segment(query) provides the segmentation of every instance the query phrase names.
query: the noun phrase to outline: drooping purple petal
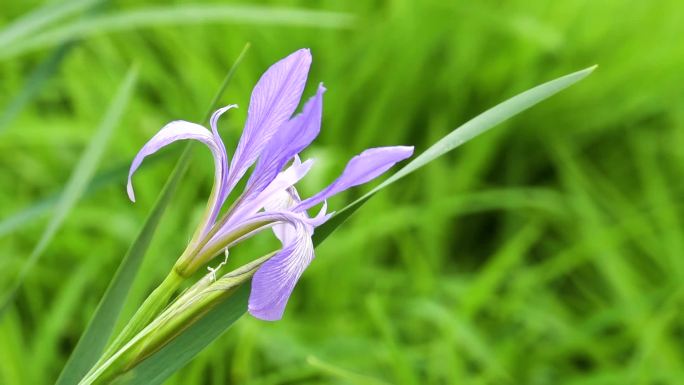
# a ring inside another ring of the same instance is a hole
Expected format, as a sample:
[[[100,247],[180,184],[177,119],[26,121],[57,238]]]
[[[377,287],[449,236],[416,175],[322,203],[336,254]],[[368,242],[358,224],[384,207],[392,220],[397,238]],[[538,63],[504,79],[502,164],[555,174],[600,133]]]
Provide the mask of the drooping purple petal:
[[[217,110],[213,113],[210,119],[210,124],[211,130],[214,140],[220,150],[224,155],[221,159],[221,174],[220,178],[216,180],[217,186],[216,196],[208,218],[208,223],[213,223],[218,215],[222,206],[230,192],[227,185],[228,169],[228,157],[225,145],[218,131],[217,123],[222,114],[233,108],[237,108],[237,105],[228,105]]]
[[[270,184],[286,163],[310,144],[318,135],[320,131],[322,111],[323,94],[325,89],[321,83],[315,96],[309,99],[303,108],[303,112],[283,124],[273,136],[264,149],[247,184],[248,194],[257,194]]]
[[[297,282],[314,257],[313,245],[309,234],[303,225],[294,224],[297,237],[273,257],[263,264],[253,277],[248,309],[252,315],[263,320],[273,321],[281,319],[289,298]]]
[[[309,218],[306,212],[292,213],[291,208],[299,204],[301,200],[295,187],[291,185],[288,189],[279,191],[270,195],[270,199],[264,204],[265,211],[258,216],[268,217],[284,215],[285,220],[280,220],[272,226],[272,230],[283,246],[282,250],[260,268],[253,277],[249,303],[249,310],[252,315],[260,319],[274,321],[280,319],[291,294],[297,282],[314,257],[314,248],[311,238],[315,226],[327,219],[324,206],[316,218]]]
[[[229,190],[235,186],[258,157],[275,132],[277,128],[290,118],[299,103],[306,81],[311,62],[311,55],[309,49],[300,49],[271,66],[262,76],[253,90],[248,111],[248,116],[244,130],[231,163],[227,185]]]
[[[367,149],[360,154],[354,157],[349,161],[342,174],[335,181],[318,193],[311,197],[301,202],[293,211],[305,210],[344,190],[367,182],[377,177],[385,172],[395,164],[411,156],[413,152],[413,146],[393,146],[391,147],[384,147]]]
[[[223,170],[222,166],[226,161],[226,154],[222,147],[215,139],[211,132],[201,125],[185,121],[174,121],[166,125],[143,146],[134,159],[131,165],[128,176],[127,189],[128,195],[131,201],[135,202],[135,197],[132,182],[132,176],[141,164],[144,158],[156,152],[160,149],[178,140],[190,139],[199,141],[208,146],[212,153],[215,163],[215,185],[220,181]]]

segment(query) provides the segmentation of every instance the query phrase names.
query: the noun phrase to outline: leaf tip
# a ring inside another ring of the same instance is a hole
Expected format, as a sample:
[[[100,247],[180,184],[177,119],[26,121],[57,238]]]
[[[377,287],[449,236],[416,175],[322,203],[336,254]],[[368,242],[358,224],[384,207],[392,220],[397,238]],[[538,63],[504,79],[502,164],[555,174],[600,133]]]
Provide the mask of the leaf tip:
[[[599,65],[597,64],[595,64],[591,66],[577,72],[577,74],[581,75],[581,78],[583,78],[591,74],[597,69]]]

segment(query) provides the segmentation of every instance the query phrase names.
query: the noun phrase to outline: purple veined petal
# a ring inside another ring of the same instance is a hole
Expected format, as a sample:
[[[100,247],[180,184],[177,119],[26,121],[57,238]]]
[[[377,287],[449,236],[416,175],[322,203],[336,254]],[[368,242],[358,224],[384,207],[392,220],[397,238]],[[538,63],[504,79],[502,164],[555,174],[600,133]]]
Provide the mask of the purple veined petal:
[[[220,163],[221,174],[220,178],[216,180],[217,185],[217,189],[212,209],[207,220],[208,223],[213,223],[215,220],[222,206],[230,192],[227,185],[228,169],[228,157],[225,145],[218,131],[217,123],[220,117],[228,110],[239,107],[234,104],[232,105],[228,105],[217,110],[211,115],[210,122],[211,132],[217,146],[223,155]]]
[[[287,223],[301,225],[311,236],[313,228],[309,220],[300,213],[294,213],[286,211],[280,212],[261,212],[234,224],[232,226],[222,228],[222,234],[214,237],[206,244],[202,248],[198,254],[211,257],[215,256],[222,250],[228,249],[253,236],[266,229],[271,228],[277,225]],[[208,254],[213,252],[213,256]]]
[[[297,158],[293,164],[285,170],[279,173],[271,183],[257,195],[242,202],[235,210],[232,217],[229,221],[228,224],[237,222],[245,218],[252,216],[267,205],[270,200],[279,192],[284,191],[298,182],[309,172],[315,160],[310,159],[302,163]]]
[[[247,194],[257,194],[272,182],[287,162],[304,149],[317,137],[320,131],[322,114],[323,94],[326,90],[320,83],[316,95],[310,98],[305,105],[302,112],[282,125],[273,136],[264,149],[247,184]]]
[[[264,208],[265,212],[273,212],[288,211],[293,207],[297,205],[302,201],[295,187],[291,186],[285,190],[281,190],[270,196],[269,200],[264,203]],[[288,245],[296,240],[297,233],[295,227],[286,223],[273,225],[272,230],[274,235],[278,238],[282,245]],[[300,216],[304,219],[308,219],[306,212],[294,214]],[[309,232],[313,232],[312,226],[310,226]]]
[[[295,225],[297,237],[294,241],[288,244],[279,252],[260,267],[253,277],[248,309],[251,315],[263,320],[273,321],[281,319],[290,296],[297,282],[314,257],[314,248],[310,236],[302,225]]]
[[[291,208],[297,205],[301,202],[301,199],[298,192],[294,186],[290,186],[285,189],[279,189],[275,194],[269,194],[268,199],[264,200],[263,207],[265,212],[273,212],[290,211]]]
[[[311,62],[311,55],[309,49],[300,49],[271,66],[262,76],[254,88],[252,93],[248,110],[248,115],[244,130],[229,168],[228,188],[232,189],[258,157],[277,129],[291,117],[300,101],[307,77]]]
[[[176,141],[181,140],[190,139],[199,141],[208,146],[212,153],[215,163],[215,172],[216,184],[220,180],[222,173],[222,165],[225,161],[226,156],[210,131],[200,125],[185,121],[174,121],[167,124],[144,145],[133,160],[128,174],[127,189],[128,195],[131,201],[135,202],[135,197],[132,182],[132,176],[141,164],[144,158],[156,152],[160,149]]]
[[[303,164],[313,164],[314,160],[310,159],[301,164],[298,155],[292,165],[278,175],[270,185],[259,194],[257,199],[260,207],[266,212],[289,211],[289,209],[301,201],[294,185],[304,177],[292,178],[286,177],[292,170],[296,170],[304,168]],[[309,166],[306,171],[308,172]]]
[[[276,177],[272,183],[257,196],[252,199],[245,201],[235,208],[230,220],[221,227],[207,244],[207,248],[212,248],[217,244],[221,243],[229,234],[247,223],[252,223],[256,220],[264,220],[264,213],[258,213],[264,206],[271,199],[273,195],[285,190],[299,181],[309,172],[313,163],[313,158],[302,163],[296,158],[294,163]],[[281,215],[276,213],[271,213],[274,215]]]
[[[304,223],[306,229],[312,236],[315,228],[328,221],[334,214],[334,212],[328,213],[327,210],[327,202],[324,202],[323,205],[316,216],[311,219],[305,211],[299,212],[293,212],[291,213]],[[296,229],[286,223],[277,223],[272,226],[272,230],[274,234],[283,245],[286,245],[292,242],[296,238],[297,234]],[[284,202],[287,202],[288,206],[287,210],[289,210],[296,206],[300,201],[298,193],[294,187],[291,187],[287,192],[281,193],[286,196]],[[266,211],[268,214],[270,211]]]
[[[271,194],[269,199],[264,204],[264,212],[267,213],[289,212],[304,223],[308,232],[313,235],[314,228],[319,226],[326,222],[334,213],[327,213],[327,201],[324,201],[323,205],[316,216],[311,219],[306,211],[294,212],[291,210],[302,202],[297,190],[293,185],[285,190],[279,190],[276,194]],[[277,224],[272,227],[273,232],[283,245],[287,245],[295,239],[295,229],[286,223]]]
[[[385,172],[395,164],[411,156],[413,152],[413,146],[392,146],[367,149],[360,154],[354,157],[349,161],[342,174],[335,181],[318,193],[311,197],[301,202],[297,207],[293,208],[294,211],[305,210],[312,207],[338,193],[350,188],[367,182],[377,177]]]

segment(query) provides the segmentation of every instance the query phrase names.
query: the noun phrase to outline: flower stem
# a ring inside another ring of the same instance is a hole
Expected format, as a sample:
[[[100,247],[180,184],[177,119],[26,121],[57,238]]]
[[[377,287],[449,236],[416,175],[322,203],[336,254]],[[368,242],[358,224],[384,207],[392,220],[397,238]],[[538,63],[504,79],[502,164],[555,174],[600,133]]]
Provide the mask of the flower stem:
[[[214,282],[206,276],[179,297],[133,337],[126,341],[122,347],[96,366],[79,384],[83,385],[108,384],[133,369],[144,360],[154,354],[196,322],[201,319],[213,308],[227,299],[242,285],[248,282],[259,267],[276,253],[273,252],[230,272]]]
[[[159,285],[145,300],[123,329],[111,343],[95,365],[91,371],[99,366],[112,356],[140,331],[164,309],[184,278],[177,273],[175,269],[172,269],[165,279]]]
[[[217,255],[223,250],[232,246],[235,242],[240,241],[273,224],[273,220],[265,220],[244,225],[210,243],[205,241],[200,247],[199,251],[186,257],[180,257],[173,268],[182,276],[189,276],[195,273],[200,267],[204,265]],[[209,238],[208,235],[205,239]]]

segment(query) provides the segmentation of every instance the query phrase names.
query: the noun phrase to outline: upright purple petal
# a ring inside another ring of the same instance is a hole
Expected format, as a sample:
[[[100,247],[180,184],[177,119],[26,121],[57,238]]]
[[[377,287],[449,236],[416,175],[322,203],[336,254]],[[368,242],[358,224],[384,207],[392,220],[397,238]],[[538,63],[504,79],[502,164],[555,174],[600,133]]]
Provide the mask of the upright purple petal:
[[[222,166],[226,161],[226,154],[221,145],[207,129],[200,125],[185,121],[174,121],[166,125],[143,146],[134,159],[131,165],[128,176],[127,189],[128,195],[131,201],[135,202],[135,197],[132,182],[132,176],[141,164],[144,158],[156,152],[160,149],[178,140],[190,139],[199,141],[208,146],[212,153],[215,163],[215,172],[216,184],[220,180],[223,170]]]
[[[228,188],[232,189],[258,157],[277,129],[291,117],[300,101],[307,77],[311,62],[311,57],[309,49],[301,49],[272,65],[262,76],[253,90],[248,111],[248,116],[244,131],[230,165]]]
[[[291,243],[284,246],[284,248],[260,267],[253,277],[248,309],[252,315],[263,320],[273,321],[281,319],[286,305],[297,282],[314,257],[314,250],[310,235],[302,224],[294,224],[297,236]]]
[[[395,164],[411,156],[413,152],[413,146],[393,146],[368,149],[364,151],[350,160],[347,165],[341,176],[337,178],[334,182],[318,193],[311,197],[303,201],[296,207],[292,210],[305,210],[344,190],[367,182],[381,175]]]
[[[249,194],[257,194],[272,182],[288,161],[305,148],[317,137],[320,131],[322,112],[323,95],[325,88],[320,84],[316,95],[308,100],[304,107],[303,112],[283,124],[273,136],[264,149],[247,184],[246,188]]]

